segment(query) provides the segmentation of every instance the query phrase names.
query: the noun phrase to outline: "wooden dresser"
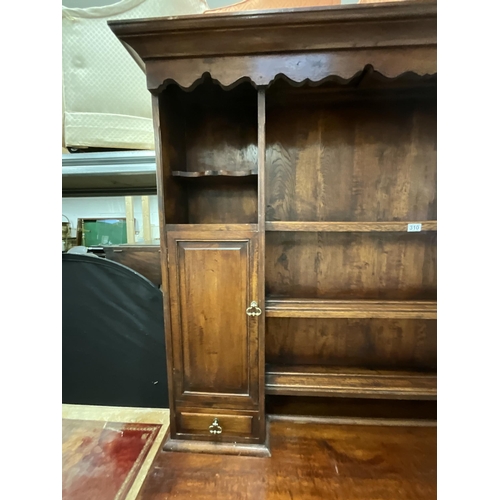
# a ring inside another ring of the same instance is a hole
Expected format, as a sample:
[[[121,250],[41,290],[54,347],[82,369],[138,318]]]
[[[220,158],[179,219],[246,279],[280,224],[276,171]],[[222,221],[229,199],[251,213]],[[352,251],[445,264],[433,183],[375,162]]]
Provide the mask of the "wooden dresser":
[[[436,399],[436,238],[437,234],[436,175],[436,3],[406,2],[295,10],[110,22],[111,29],[145,70],[153,101],[162,241],[161,245],[171,418],[170,437],[164,449],[267,455],[265,394],[422,400]]]

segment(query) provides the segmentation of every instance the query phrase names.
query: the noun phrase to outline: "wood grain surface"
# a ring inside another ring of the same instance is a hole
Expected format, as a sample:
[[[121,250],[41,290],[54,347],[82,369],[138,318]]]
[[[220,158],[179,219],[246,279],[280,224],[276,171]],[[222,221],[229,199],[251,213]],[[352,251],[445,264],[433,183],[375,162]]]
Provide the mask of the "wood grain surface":
[[[413,100],[406,102],[391,101],[379,103],[331,103],[301,108],[298,104],[270,109],[267,118],[267,169],[268,181],[266,217],[267,221],[364,222],[421,221],[436,220],[436,103],[431,100]]]
[[[330,396],[393,399],[437,399],[437,382],[435,373],[420,373],[407,371],[385,370],[372,370],[356,368],[343,368],[327,366],[287,366],[278,365],[266,367],[266,394],[274,394],[308,396]]]
[[[193,499],[202,500],[299,500],[430,500],[436,498],[437,486],[436,429],[432,427],[399,427],[327,425],[284,421],[270,422],[270,458],[259,458],[164,452],[158,455],[139,495],[139,500]]]
[[[306,318],[268,318],[266,322],[266,361],[270,363],[364,367],[384,369],[409,369],[435,371],[437,366],[437,320],[393,319],[376,319],[356,318],[352,319]]]
[[[381,318],[404,319],[437,319],[437,301],[373,301],[369,300],[357,301],[326,300],[316,299],[267,299],[266,304],[266,317],[297,318]]]
[[[437,272],[436,233],[311,233],[269,232],[266,237],[266,293],[269,298],[373,299],[380,300],[436,300]]]

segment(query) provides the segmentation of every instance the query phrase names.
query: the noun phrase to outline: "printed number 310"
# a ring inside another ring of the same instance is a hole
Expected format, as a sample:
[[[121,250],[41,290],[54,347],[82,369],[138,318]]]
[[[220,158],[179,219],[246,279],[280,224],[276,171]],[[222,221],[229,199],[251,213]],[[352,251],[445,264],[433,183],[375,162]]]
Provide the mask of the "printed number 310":
[[[422,229],[422,224],[420,223],[414,223],[412,224],[408,224],[407,232],[420,232]]]

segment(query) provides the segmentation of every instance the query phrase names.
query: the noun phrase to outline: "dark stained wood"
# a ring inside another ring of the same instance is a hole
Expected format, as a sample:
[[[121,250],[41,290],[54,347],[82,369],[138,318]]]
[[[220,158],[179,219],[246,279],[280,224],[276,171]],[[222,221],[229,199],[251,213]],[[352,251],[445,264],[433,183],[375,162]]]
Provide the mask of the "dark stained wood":
[[[289,499],[312,500],[429,500],[437,497],[437,444],[436,427],[396,427],[325,424],[281,421],[270,421],[270,458],[264,459],[218,455],[209,456],[195,453],[160,453],[150,469],[138,497],[139,500],[189,499],[206,500],[280,500]]]
[[[395,4],[345,5],[331,8],[110,22],[110,27],[144,69],[153,100],[162,236],[162,269],[165,286],[165,315],[171,396],[171,433],[165,449],[218,453],[265,452],[265,391],[281,394],[361,398],[436,398],[437,196],[436,2],[409,2]],[[230,434],[215,436],[205,431],[206,423],[218,415],[229,419]],[[244,310],[255,299],[263,314],[246,317]],[[377,489],[358,498],[390,498]],[[408,223],[422,223],[422,232],[408,232]],[[336,488],[322,498],[346,498]],[[279,368],[265,374],[265,357]],[[290,496],[281,482],[277,490],[283,499]],[[300,484],[293,495],[301,495]]]
[[[184,125],[186,146],[186,167],[178,171],[197,172],[210,170],[234,172],[236,176],[243,171],[257,172],[257,91],[249,84],[242,84],[230,92],[226,92],[209,78],[205,78],[201,84],[191,92],[178,92],[177,97],[181,111],[177,118],[177,127]]]
[[[239,414],[233,415],[228,415],[221,412],[200,413],[182,410],[178,412],[178,416],[180,423],[178,427],[180,432],[193,432],[195,433],[204,432],[208,434],[210,427],[213,423],[214,419],[217,418],[221,433],[227,434],[244,435],[252,434],[252,421],[253,417],[250,415],[243,415]],[[213,436],[207,436],[211,438]]]
[[[215,443],[224,443],[259,444],[260,425],[262,419],[265,427],[265,419],[261,418],[258,411],[235,410],[230,409],[210,408],[198,408],[190,406],[180,405],[176,414],[176,434],[173,438],[171,433],[168,439],[171,441],[177,441],[182,440]],[[220,433],[211,433],[209,430],[217,428]],[[168,446],[164,449],[168,450]]]
[[[268,98],[268,107],[287,106],[299,103],[301,107],[306,105],[311,107],[324,106],[329,107],[345,103],[367,104],[369,106],[374,103],[385,104],[393,107],[395,103],[400,103],[417,100],[435,100],[437,85],[437,74],[418,75],[412,72],[403,73],[393,78],[389,78],[375,70],[372,65],[369,64],[362,68],[351,79],[344,79],[333,76],[322,81],[320,85],[307,82],[295,84],[283,76],[278,76],[266,90]]]
[[[165,144],[165,149],[177,167],[166,172],[169,184],[178,190],[176,196],[182,195],[182,208],[169,211],[168,223],[208,224],[213,223],[257,223],[257,92],[249,85],[242,85],[230,93],[225,92],[207,77],[193,92],[183,92],[176,86],[169,86],[163,94],[159,104],[167,118],[164,126],[171,126],[179,140],[174,144]]]
[[[258,233],[249,231],[171,231],[167,233],[169,258],[170,294],[170,307],[173,336],[174,390],[175,405],[171,410],[178,417],[171,429],[172,439],[191,437],[200,440],[212,440],[263,443],[265,438],[263,403],[259,395],[263,393],[263,379],[259,373],[259,364],[255,362],[262,352],[259,348],[260,338],[258,317],[248,316],[245,312],[253,299],[261,303],[257,284],[259,251]],[[189,413],[188,408],[196,408],[191,413],[201,414],[204,408],[211,408],[210,414],[214,419],[219,413],[225,415],[233,409],[253,410],[251,433],[247,436],[236,436],[232,433],[214,436],[207,432],[195,433],[192,427],[186,437],[186,423],[181,419],[182,411]],[[219,312],[224,308],[224,315]]]
[[[397,419],[370,418],[336,417],[327,417],[299,416],[281,415],[279,416],[270,416],[270,420],[277,421],[299,422],[305,424],[327,424],[350,425],[369,425],[392,426],[405,427],[409,426],[424,427],[436,427],[437,423],[431,420]]]
[[[378,222],[405,221],[409,222],[432,221],[436,220],[436,100],[417,100],[402,103],[392,101],[380,103],[324,103],[297,110],[297,105],[274,108],[269,111],[267,119],[267,157],[269,181],[266,215],[267,221],[364,222]],[[382,225],[378,227],[359,225],[361,230],[406,230],[406,224],[399,224],[394,227]],[[336,229],[356,231],[356,224]],[[327,228],[335,230],[333,223]]]
[[[244,443],[238,442],[223,442],[212,439],[211,441],[184,439],[185,440],[176,439],[172,439],[169,434],[163,448],[166,453],[172,451],[215,454],[222,455],[236,455],[240,457],[246,456],[266,458],[271,456],[269,449],[267,444]]]
[[[433,301],[350,301],[307,299],[267,299],[266,304],[266,316],[276,318],[381,318],[404,319],[437,319],[437,303]]]
[[[303,221],[272,221],[266,222],[265,227],[266,231],[296,231],[319,232],[408,232],[408,224],[422,224],[421,231],[437,231],[437,221],[412,220],[404,222],[395,221],[383,222],[331,222]]]
[[[128,267],[141,274],[159,287],[162,283],[161,268],[160,249],[159,245],[146,246],[146,245],[136,246],[104,247],[105,258],[119,263]]]
[[[265,86],[270,84],[277,75],[283,75],[293,83],[300,83],[307,79],[318,82],[334,78],[332,74],[336,75],[344,81],[356,78],[361,70],[369,64],[373,65],[378,72],[392,79],[409,71],[425,76],[436,73],[436,64],[429,62],[436,59],[437,53],[435,46],[431,44],[426,46],[412,47],[387,47],[382,51],[375,49],[309,53],[306,57],[294,54],[225,57],[201,59],[195,59],[188,63],[185,59],[170,59],[167,73],[161,60],[149,60],[146,66],[148,86],[152,92],[160,92],[167,83],[175,82],[184,89],[191,90],[201,83],[198,75],[208,73],[225,89],[230,90],[242,81],[249,81],[257,86]],[[414,61],[410,66],[408,61]]]
[[[248,181],[249,177],[219,177],[209,178],[191,179],[188,191],[189,223],[193,224],[232,223],[257,223],[257,184],[253,181]]]
[[[191,88],[207,72],[224,86],[230,87],[242,79],[248,79],[256,85],[267,85],[279,74],[283,74],[295,82],[306,80],[321,81],[333,74],[349,79],[368,64],[372,64],[376,70],[389,77],[395,77],[410,70],[421,75],[436,73],[436,4],[404,3],[393,5],[349,5],[308,10],[291,10],[272,12],[180,17],[175,19],[114,21],[108,23],[115,34],[137,54],[136,60],[145,62],[148,86],[151,91],[160,92],[164,84],[174,81],[184,88]],[[308,50],[307,57],[300,53]]]
[[[179,126],[176,118],[182,112],[177,94],[181,91],[175,87],[171,87],[158,97],[152,96],[153,108],[153,116],[155,132],[155,143],[157,166],[157,185],[159,200],[160,228],[166,223],[175,223],[188,222],[188,208],[184,202],[187,193],[184,185],[172,176],[172,172],[183,169],[186,162],[185,136],[183,128]],[[166,256],[166,252],[161,254]]]
[[[271,298],[373,299],[378,300],[436,300],[437,267],[436,260],[436,233],[309,233],[271,232],[266,235],[266,293]]]
[[[177,167],[179,161],[176,153],[175,138],[175,129],[169,128],[168,115],[165,114],[165,106],[160,106],[160,98],[152,96],[153,123],[155,140],[155,150],[157,174],[158,207],[159,211],[160,239],[161,267],[165,337],[167,376],[169,399],[169,408],[174,408],[174,366],[172,360],[172,333],[170,317],[169,279],[168,272],[168,252],[166,236],[166,232],[162,230],[166,223],[172,222],[172,214],[176,211],[187,213],[184,208],[179,206],[179,202],[183,194],[182,190],[176,192],[175,188],[169,180],[169,173]],[[174,413],[170,412],[170,426],[175,422]]]
[[[257,296],[257,235],[252,232],[210,232],[182,231],[168,233],[171,316],[174,333],[174,362],[178,370],[175,389],[176,401],[198,405],[223,404],[225,408],[236,407],[251,409],[258,405],[258,370],[250,361],[257,354],[258,326],[256,318],[247,316],[244,311]],[[221,304],[224,308],[225,314],[220,314]]]
[[[289,367],[277,365],[266,367],[266,394],[275,394],[313,396],[311,395],[322,396],[335,395],[345,397],[372,397],[390,399],[437,399],[437,374],[408,372],[391,370],[371,370],[355,368],[320,367],[300,366],[296,365]]]
[[[266,165],[265,156],[265,141],[266,97],[264,89],[258,91],[257,100],[258,147],[258,234],[259,248],[258,271],[258,292],[259,302],[262,312],[258,318],[260,333],[258,350],[259,382],[259,410],[261,415],[265,415],[265,305],[265,240],[266,236],[265,229],[265,218],[266,180],[265,169]],[[260,435],[266,435],[266,423],[264,418],[259,421],[260,427]]]
[[[189,68],[182,59],[172,60],[169,71],[171,78],[184,88],[193,88],[200,82],[194,79],[196,73],[210,73],[225,89],[232,89],[237,82],[248,79],[240,75],[250,74],[251,82],[258,86],[269,85],[277,75],[283,75],[293,84],[302,82],[308,78],[304,75],[309,75],[312,81],[317,82],[339,78],[345,82],[357,77],[360,69],[372,64],[380,73],[390,78],[395,78],[409,70],[407,57],[420,63],[412,66],[417,75],[435,74],[436,68],[427,62],[436,57],[436,49],[432,45],[402,49],[398,47],[383,50],[390,58],[384,57],[383,52],[375,49],[311,53],[305,57],[301,55],[266,55],[252,56],[222,57],[215,60],[197,60],[197,69],[191,73]],[[148,62],[148,83],[151,87],[161,89],[161,81],[165,74],[162,67],[155,60]],[[258,62],[260,72],[254,70]],[[332,74],[339,76],[332,78]]]
[[[436,371],[437,363],[437,320],[387,319],[361,319],[267,318],[266,341],[266,362],[275,364],[322,365],[352,367],[365,367],[374,369],[399,370]]]
[[[258,231],[258,224],[212,224],[167,224],[165,227],[166,231],[234,231],[250,231],[254,232]]]
[[[269,419],[282,418],[293,418],[300,419],[305,417],[337,419],[337,422],[363,422],[378,425],[382,422],[388,423],[392,422],[396,425],[402,422],[411,422],[413,426],[418,422],[423,421],[429,424],[437,425],[437,402],[430,400],[408,400],[355,398],[335,397],[331,395],[327,397],[307,396],[266,395],[266,409]]]
[[[178,171],[171,172],[173,176],[192,178],[202,177],[219,176],[228,176],[241,177],[253,175],[257,175],[257,169],[253,170],[243,170],[239,171],[219,170],[208,170],[196,172]]]

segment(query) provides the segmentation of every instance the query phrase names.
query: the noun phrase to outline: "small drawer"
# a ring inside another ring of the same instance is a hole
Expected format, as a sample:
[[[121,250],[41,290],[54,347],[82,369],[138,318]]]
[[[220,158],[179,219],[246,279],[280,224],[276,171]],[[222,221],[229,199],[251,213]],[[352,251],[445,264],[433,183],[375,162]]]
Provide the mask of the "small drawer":
[[[218,412],[213,410],[209,413],[205,413],[194,411],[188,411],[180,410],[178,413],[178,432],[183,433],[201,435],[214,438],[218,437],[222,438],[226,436],[252,436],[254,428],[254,421],[255,415],[229,414],[222,411]]]

